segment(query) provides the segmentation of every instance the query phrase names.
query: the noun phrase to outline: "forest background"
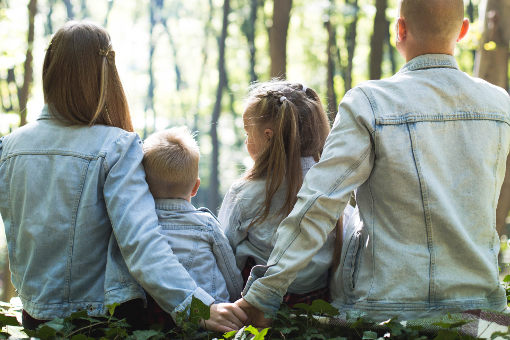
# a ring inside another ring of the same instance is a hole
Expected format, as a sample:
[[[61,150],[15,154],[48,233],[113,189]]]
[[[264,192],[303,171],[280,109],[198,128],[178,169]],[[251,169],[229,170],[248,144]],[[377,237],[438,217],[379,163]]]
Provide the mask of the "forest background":
[[[389,77],[406,63],[396,51],[394,26],[397,15],[397,0],[82,0],[0,0],[0,137],[37,118],[44,104],[41,82],[42,63],[45,51],[53,33],[68,20],[90,20],[105,26],[111,35],[118,70],[126,92],[135,129],[143,139],[154,131],[185,124],[195,133],[201,149],[200,174],[202,185],[193,202],[196,206],[205,206],[216,212],[227,189],[253,163],[245,149],[242,116],[246,94],[250,83],[278,77],[302,83],[317,90],[331,120],[335,117],[338,104],[346,91],[365,80]],[[459,43],[456,54],[461,70],[483,78],[508,90],[509,76],[510,0],[464,0],[467,18],[471,20],[471,28],[466,38]],[[497,211],[497,227],[500,235],[507,234],[508,214],[510,207],[510,165],[507,174]],[[0,258],[1,300],[8,301],[14,295],[10,282],[4,241]],[[502,262],[510,262],[503,257]]]

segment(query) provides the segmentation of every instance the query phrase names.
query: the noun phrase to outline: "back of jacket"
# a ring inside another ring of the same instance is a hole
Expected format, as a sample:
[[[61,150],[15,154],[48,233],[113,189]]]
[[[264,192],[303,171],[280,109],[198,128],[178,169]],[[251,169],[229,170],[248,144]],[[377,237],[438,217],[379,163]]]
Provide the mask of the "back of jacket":
[[[39,320],[65,316],[76,310],[85,309],[95,315],[104,313],[107,304],[146,297],[133,276],[161,303],[163,308],[171,312],[192,295],[196,287],[183,268],[171,254],[171,249],[158,231],[154,202],[148,190],[141,161],[142,157],[141,142],[137,135],[117,128],[104,126],[65,126],[45,112],[36,122],[26,125],[0,140],[0,212],[4,221],[13,283],[28,313]],[[166,268],[167,274],[158,274]],[[185,288],[173,292],[173,288]]]
[[[495,226],[495,214],[510,144],[510,98],[504,90],[462,73],[451,55],[424,55],[411,60],[397,75],[385,80],[367,82],[350,91],[343,100],[320,161],[307,175],[294,210],[278,229],[278,241],[269,261],[273,266],[249,290],[255,296],[268,295],[293,277],[293,272],[302,266],[318,246],[310,247],[305,244],[321,244],[349,197],[348,193],[354,188],[358,188],[356,196],[362,222],[347,230],[340,267],[333,281],[336,298],[335,304],[344,311],[359,310],[383,318],[399,315],[413,317],[423,313],[483,308],[502,309],[506,306],[505,293],[498,280],[498,261],[499,241]],[[272,304],[258,306],[268,310],[275,308]]]

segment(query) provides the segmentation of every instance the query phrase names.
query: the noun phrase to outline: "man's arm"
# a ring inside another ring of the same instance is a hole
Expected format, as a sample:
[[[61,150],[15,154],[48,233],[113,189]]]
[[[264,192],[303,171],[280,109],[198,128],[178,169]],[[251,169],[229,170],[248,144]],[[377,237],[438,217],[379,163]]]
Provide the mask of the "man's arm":
[[[261,311],[273,315],[279,307],[283,296],[299,271],[305,267],[325,242],[328,234],[335,226],[349,200],[351,192],[367,180],[371,172],[374,160],[373,137],[375,123],[371,105],[363,92],[358,88],[350,91],[340,105],[339,111],[332,130],[326,141],[324,151],[319,162],[307,174],[293,210],[278,228],[276,244],[268,261],[267,270],[259,266],[255,267],[243,293],[244,300]],[[237,301],[238,305],[247,307],[243,301]]]

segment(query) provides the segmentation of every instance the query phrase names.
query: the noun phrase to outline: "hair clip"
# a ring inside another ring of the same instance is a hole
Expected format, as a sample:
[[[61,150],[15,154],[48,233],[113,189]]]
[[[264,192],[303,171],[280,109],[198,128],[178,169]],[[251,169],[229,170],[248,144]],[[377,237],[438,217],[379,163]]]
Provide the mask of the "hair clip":
[[[99,55],[104,57],[108,57],[108,56],[111,51],[111,46],[110,44],[107,48],[103,49],[99,49]]]
[[[281,96],[279,99],[282,104],[285,100],[286,100],[288,99],[284,96]]]

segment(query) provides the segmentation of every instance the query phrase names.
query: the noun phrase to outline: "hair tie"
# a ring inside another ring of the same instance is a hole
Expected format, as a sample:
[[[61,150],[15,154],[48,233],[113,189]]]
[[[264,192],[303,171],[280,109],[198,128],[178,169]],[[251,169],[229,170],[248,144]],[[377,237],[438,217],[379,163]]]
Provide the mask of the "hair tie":
[[[302,85],[302,91],[306,93],[307,89],[308,89],[303,83]]]
[[[281,96],[279,99],[282,104],[285,100],[286,100],[288,99],[284,96]]]
[[[110,44],[107,48],[103,49],[99,49],[99,55],[104,57],[108,57],[108,56],[111,51],[111,46]]]

